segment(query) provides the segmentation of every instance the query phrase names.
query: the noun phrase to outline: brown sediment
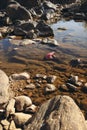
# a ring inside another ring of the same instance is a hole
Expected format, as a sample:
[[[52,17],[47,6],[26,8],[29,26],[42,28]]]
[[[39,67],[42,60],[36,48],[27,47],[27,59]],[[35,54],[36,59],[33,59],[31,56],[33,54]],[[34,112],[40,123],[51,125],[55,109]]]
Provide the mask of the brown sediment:
[[[82,50],[73,46],[73,50],[72,47],[72,45],[66,46],[62,44],[60,47],[56,47],[56,50],[55,48],[49,47],[46,45],[36,45],[32,47],[31,45],[27,47],[19,47],[18,51],[13,55],[7,55],[2,51],[0,51],[0,69],[4,70],[7,74],[9,76],[14,73],[18,73],[26,71],[26,72],[30,73],[31,77],[31,81],[32,83],[36,83],[35,79],[34,78],[37,73],[49,75],[55,75],[57,76],[57,80],[54,83],[57,89],[58,90],[54,92],[49,94],[45,94],[44,91],[44,82],[41,82],[41,86],[32,90],[28,89],[24,89],[27,84],[27,82],[23,80],[19,82],[18,81],[14,82],[15,83],[11,85],[12,90],[15,92],[15,96],[21,95],[25,95],[29,96],[36,105],[40,105],[41,104],[45,101],[51,98],[56,95],[68,95],[73,98],[83,111],[85,114],[85,118],[86,116],[86,112],[84,109],[84,107],[81,107],[81,104],[83,104],[87,97],[87,94],[82,91],[81,87],[78,88],[80,89],[76,92],[65,92],[60,90],[59,87],[60,85],[65,84],[68,79],[72,73],[73,74],[79,76],[79,78],[83,80],[83,82],[87,82],[87,68],[83,66],[72,67],[69,63],[72,58],[81,58],[82,61],[86,61],[87,60],[86,51],[87,53],[86,49]],[[44,60],[44,56],[49,52],[51,51],[54,50],[56,54],[56,59],[50,60]],[[11,53],[9,52],[9,50],[7,54]],[[68,49],[69,51],[66,50]],[[77,54],[78,52],[78,56]],[[11,49],[10,50],[11,52]]]

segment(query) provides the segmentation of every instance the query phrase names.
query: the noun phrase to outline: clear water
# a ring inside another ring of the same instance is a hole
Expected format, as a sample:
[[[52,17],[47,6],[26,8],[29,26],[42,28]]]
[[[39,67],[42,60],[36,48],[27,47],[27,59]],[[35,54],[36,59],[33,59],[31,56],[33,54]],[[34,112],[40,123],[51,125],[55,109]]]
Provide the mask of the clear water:
[[[72,43],[74,45],[82,47],[86,47],[87,49],[87,23],[83,22],[76,22],[73,20],[68,21],[60,20],[62,21],[58,21],[58,22],[51,25],[51,26],[54,31],[54,35],[56,40],[60,43]]]

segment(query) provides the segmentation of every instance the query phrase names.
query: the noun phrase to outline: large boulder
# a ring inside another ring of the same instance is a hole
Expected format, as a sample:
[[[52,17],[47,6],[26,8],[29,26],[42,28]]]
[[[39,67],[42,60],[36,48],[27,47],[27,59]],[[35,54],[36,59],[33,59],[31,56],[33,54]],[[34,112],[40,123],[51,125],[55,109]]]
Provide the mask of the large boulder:
[[[36,115],[32,120],[32,121],[27,124],[29,125],[26,125],[25,130],[87,130],[86,125],[84,117],[82,113],[78,107],[75,103],[70,97],[66,96],[57,96],[55,97],[50,100],[49,100],[43,104],[41,106]]]
[[[39,35],[44,37],[53,36],[54,36],[54,34],[52,28],[43,21],[41,21],[43,20],[39,21],[36,27],[36,29],[40,30],[39,31]]]
[[[10,3],[7,7],[6,12],[7,10],[7,13],[12,20],[28,20],[32,18],[30,12],[24,7],[19,4],[20,3],[15,2],[14,3]]]
[[[18,2],[22,5],[28,8],[36,7],[36,6],[40,5],[43,0],[15,0]]]
[[[5,73],[5,71],[4,73],[1,69],[0,72],[0,106],[1,108],[3,103],[4,104],[8,102],[10,94],[9,96],[9,79],[7,75]]]

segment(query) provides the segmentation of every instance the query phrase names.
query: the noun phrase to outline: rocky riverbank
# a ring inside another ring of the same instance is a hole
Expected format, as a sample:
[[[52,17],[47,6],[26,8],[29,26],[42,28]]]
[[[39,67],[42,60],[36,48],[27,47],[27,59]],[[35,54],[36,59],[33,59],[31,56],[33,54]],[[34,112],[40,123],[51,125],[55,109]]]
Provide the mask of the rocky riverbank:
[[[54,0],[48,1],[40,1],[28,0],[26,3],[25,0],[3,0],[0,4],[0,39],[2,39],[0,42],[0,104],[0,130],[29,130],[48,130],[52,130],[56,129],[63,130],[66,128],[68,130],[86,130],[87,128],[86,122],[87,118],[87,64],[87,50],[84,46],[82,49],[80,47],[68,44],[61,44],[57,42],[54,38],[54,34],[52,28],[46,23],[49,23],[49,20],[54,21],[60,19],[64,17],[67,19],[83,20],[87,20],[87,13],[85,5],[79,1],[67,0],[62,2]]]

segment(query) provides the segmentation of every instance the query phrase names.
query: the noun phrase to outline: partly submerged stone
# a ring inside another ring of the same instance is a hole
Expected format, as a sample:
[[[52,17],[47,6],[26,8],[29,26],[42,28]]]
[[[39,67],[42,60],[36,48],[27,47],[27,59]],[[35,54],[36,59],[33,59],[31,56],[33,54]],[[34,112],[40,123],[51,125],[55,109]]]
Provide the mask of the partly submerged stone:
[[[28,123],[24,129],[25,130],[85,130],[87,129],[84,116],[83,115],[79,108],[75,103],[72,98],[71,98],[67,96],[57,96],[47,101],[43,104],[41,106],[34,118],[33,118],[31,122]]]
[[[45,87],[45,93],[47,93],[54,92],[56,89],[55,85],[51,84],[46,84]]]
[[[11,77],[13,80],[24,80],[22,79],[26,80],[30,79],[30,75],[26,72],[23,72],[18,74],[16,73],[17,74],[12,74]]]

